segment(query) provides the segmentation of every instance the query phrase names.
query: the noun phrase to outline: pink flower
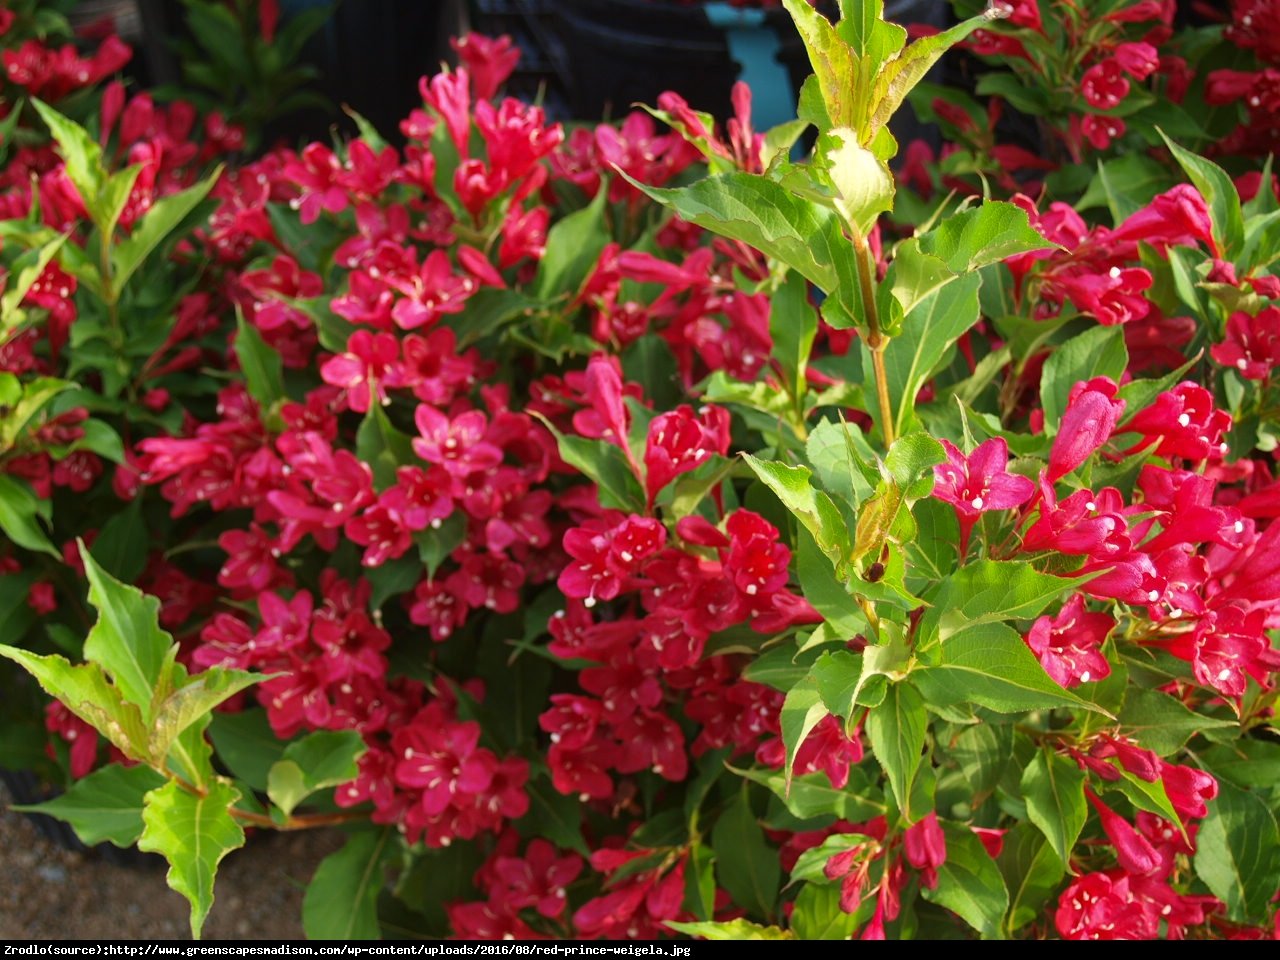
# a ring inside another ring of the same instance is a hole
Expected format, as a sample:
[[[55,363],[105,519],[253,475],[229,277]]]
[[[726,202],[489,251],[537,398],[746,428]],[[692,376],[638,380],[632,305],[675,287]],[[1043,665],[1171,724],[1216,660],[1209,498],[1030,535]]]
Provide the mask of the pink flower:
[[[1125,402],[1116,398],[1118,387],[1110,378],[1098,377],[1086,382],[1078,382],[1072,389],[1049,455],[1048,479],[1053,482],[1076,469],[1109,439],[1125,406]]]
[[[996,437],[979,444],[968,457],[946,439],[941,441],[947,454],[947,461],[934,467],[935,483],[933,493],[935,497],[954,506],[962,527],[962,538],[967,540],[967,533],[984,512],[1017,508],[1027,502],[1035,492],[1035,483],[1027,477],[1007,473],[1008,445],[1004,438]]]
[[[460,38],[450,38],[450,44],[469,72],[475,96],[479,99],[491,100],[516,67],[521,55],[519,48],[515,46],[510,36],[504,35],[494,38],[472,32]]]
[[[1110,666],[1100,649],[1116,622],[1109,614],[1085,612],[1083,594],[1074,594],[1055,617],[1043,616],[1037,619],[1024,639],[1052,680],[1069,689],[1082,683],[1101,680],[1110,675]]]

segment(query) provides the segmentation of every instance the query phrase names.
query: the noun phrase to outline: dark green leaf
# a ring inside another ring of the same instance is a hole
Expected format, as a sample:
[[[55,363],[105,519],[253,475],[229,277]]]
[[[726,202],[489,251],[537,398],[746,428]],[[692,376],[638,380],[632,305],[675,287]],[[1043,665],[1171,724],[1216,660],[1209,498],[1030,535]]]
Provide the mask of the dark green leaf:
[[[1193,711],[1173,697],[1154,690],[1135,688],[1129,692],[1119,718],[1124,732],[1144,747],[1153,750],[1161,756],[1169,756],[1179,751],[1193,735],[1209,730],[1229,730],[1237,726],[1233,723],[1208,716],[1202,711]]]
[[[781,875],[777,852],[766,843],[764,834],[752,811],[745,788],[721,815],[712,831],[712,846],[715,852],[717,874],[721,886],[728,891],[736,903],[754,915],[768,919],[773,916]]]
[[[1077,764],[1048,748],[1039,751],[1023,773],[1021,785],[1030,821],[1043,832],[1061,863],[1070,863],[1072,850],[1088,816],[1088,809],[1084,794],[1085,775]]]
[[[1041,397],[1045,415],[1046,429],[1054,433],[1067,404],[1067,399],[1072,387],[1078,382],[1102,376],[1108,377],[1117,382],[1122,378],[1128,363],[1128,355],[1122,326],[1097,326],[1067,341],[1053,350],[1045,364],[1041,380]]]
[[[934,889],[922,888],[921,893],[925,899],[953,911],[980,933],[993,936],[998,930],[1009,904],[1009,896],[1000,871],[976,835],[965,826],[944,824],[947,853],[946,861],[937,870],[937,884]]]
[[[590,205],[565,217],[554,225],[548,232],[544,255],[540,261],[533,285],[534,295],[540,300],[548,300],[576,293],[595,265],[609,237],[603,217],[608,190],[600,190]]]
[[[249,393],[258,403],[264,413],[272,410],[276,403],[285,397],[283,377],[283,367],[279,353],[267,344],[255,328],[245,321],[243,314],[237,312],[237,330],[235,344],[235,352]]]
[[[1269,903],[1275,896],[1280,868],[1280,835],[1273,812],[1257,797],[1228,783],[1219,783],[1219,795],[1210,805],[1209,814],[1200,824],[1194,861],[1196,872],[1214,894],[1225,904],[1229,918],[1242,922],[1258,922],[1267,916]]]
[[[303,903],[302,921],[306,936],[310,939],[333,940],[375,940],[381,937],[377,906],[378,896],[384,885],[384,866],[392,849],[393,830],[386,828],[377,831],[367,830],[352,834],[342,849],[326,857],[320,864],[306,890]]]
[[[886,773],[899,809],[909,824],[929,811],[912,809],[911,803],[914,780],[921,764],[928,722],[924,699],[908,681],[890,685],[882,704],[868,712],[865,730],[874,755]]]

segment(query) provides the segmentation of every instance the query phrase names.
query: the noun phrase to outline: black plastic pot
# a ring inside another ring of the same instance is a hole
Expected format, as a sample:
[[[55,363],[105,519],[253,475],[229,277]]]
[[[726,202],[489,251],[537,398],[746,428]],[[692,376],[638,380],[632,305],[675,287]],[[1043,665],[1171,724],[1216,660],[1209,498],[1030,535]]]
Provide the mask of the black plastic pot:
[[[714,21],[706,6],[641,0],[554,0],[549,4],[559,21],[571,76],[569,97],[574,116],[587,121],[628,114],[634,103],[655,104],[659,93],[676,90],[695,108],[723,118],[730,114],[730,93],[743,68],[731,53],[728,33],[734,26]],[[773,29],[774,12],[742,11],[736,29]],[[786,74],[777,63],[780,78],[786,80]]]
[[[133,868],[154,868],[163,864],[164,860],[155,854],[143,853],[134,848],[122,849],[106,842],[90,848],[81,842],[69,825],[64,822],[40,813],[23,813],[39,834],[63,849],[88,854],[117,865]],[[0,769],[0,778],[16,805],[32,805],[41,803],[56,796],[58,791],[49,789],[32,771],[13,771]]]

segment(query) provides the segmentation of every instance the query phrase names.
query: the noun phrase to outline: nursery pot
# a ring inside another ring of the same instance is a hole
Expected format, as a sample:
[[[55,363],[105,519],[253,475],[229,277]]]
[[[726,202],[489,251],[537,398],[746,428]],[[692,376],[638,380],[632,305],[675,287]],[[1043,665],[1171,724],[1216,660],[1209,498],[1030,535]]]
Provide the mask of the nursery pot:
[[[796,86],[780,57],[782,37],[790,40],[795,31],[785,11],[735,8],[726,3],[687,4],[646,0],[552,0],[550,5],[558,20],[571,76],[569,97],[573,115],[582,120],[624,117],[636,103],[655,105],[660,93],[675,90],[695,108],[722,119],[731,115],[731,89],[738,79],[746,80],[753,88],[755,125],[762,130],[795,114]],[[804,59],[798,42],[788,44],[789,59]]]

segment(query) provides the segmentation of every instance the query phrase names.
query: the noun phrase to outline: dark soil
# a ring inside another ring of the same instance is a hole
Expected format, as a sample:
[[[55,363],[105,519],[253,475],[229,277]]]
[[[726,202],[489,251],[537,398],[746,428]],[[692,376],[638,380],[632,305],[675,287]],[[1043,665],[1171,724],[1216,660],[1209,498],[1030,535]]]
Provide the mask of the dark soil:
[[[26,818],[9,810],[10,796],[0,788],[0,939],[173,939],[190,937],[188,901],[167,887],[163,862],[133,868],[110,863],[95,855],[67,851],[41,836]],[[202,933],[206,939],[300,939],[302,893],[320,860],[340,845],[341,835],[331,831],[251,836],[246,847],[229,854],[219,869],[213,906]]]

